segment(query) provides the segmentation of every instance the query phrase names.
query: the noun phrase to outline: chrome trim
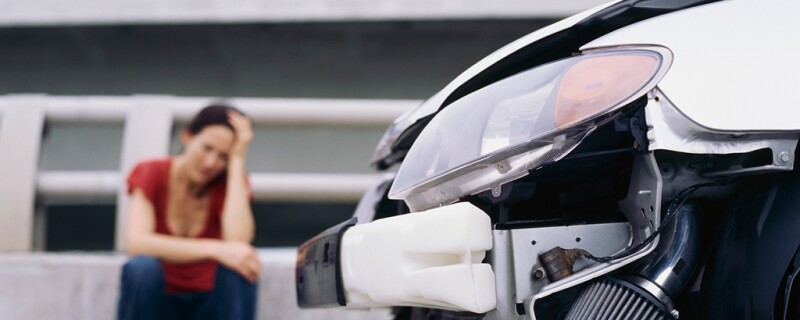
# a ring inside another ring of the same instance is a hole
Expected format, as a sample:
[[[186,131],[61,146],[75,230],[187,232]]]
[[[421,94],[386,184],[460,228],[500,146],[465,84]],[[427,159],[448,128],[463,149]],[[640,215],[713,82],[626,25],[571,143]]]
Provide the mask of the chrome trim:
[[[653,261],[639,271],[639,275],[653,282],[663,289],[668,296],[675,297],[687,286],[696,268],[699,252],[697,219],[694,213],[695,207],[689,203],[685,203],[661,235],[661,243],[654,253]]]
[[[674,305],[669,295],[665,292],[657,285],[647,279],[639,277],[629,277],[624,280],[640,288],[650,294],[656,299],[662,303],[665,308],[671,312],[675,310]]]

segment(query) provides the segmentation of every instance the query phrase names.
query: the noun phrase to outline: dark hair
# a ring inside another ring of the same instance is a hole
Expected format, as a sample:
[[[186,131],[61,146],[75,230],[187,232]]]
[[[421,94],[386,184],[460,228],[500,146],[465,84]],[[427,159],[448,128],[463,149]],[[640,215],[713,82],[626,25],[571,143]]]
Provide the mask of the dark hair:
[[[192,135],[195,135],[202,131],[205,127],[213,125],[223,125],[234,131],[234,129],[228,120],[228,112],[233,111],[243,114],[241,111],[229,105],[219,103],[215,103],[204,108],[197,114],[194,117],[187,125],[185,129]]]

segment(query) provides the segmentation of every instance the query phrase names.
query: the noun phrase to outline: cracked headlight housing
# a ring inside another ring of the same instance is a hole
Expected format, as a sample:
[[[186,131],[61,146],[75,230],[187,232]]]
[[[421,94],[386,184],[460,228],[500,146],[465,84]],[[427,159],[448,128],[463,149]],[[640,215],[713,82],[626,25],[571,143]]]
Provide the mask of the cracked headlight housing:
[[[475,194],[494,188],[498,190],[502,184],[518,179],[544,164],[558,160],[570,152],[594,129],[612,119],[620,109],[655,87],[671,65],[672,55],[667,48],[656,46],[628,46],[585,51],[580,55],[556,61],[527,70],[487,86],[456,101],[436,115],[420,134],[399,170],[389,193],[390,198],[404,200],[412,210],[417,211],[455,202],[465,196]]]

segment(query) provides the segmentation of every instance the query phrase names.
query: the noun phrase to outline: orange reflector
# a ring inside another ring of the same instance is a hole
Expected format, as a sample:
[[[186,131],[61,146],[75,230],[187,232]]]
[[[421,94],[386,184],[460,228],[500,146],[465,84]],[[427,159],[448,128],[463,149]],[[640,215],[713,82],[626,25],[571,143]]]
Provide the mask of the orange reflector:
[[[601,56],[580,61],[573,65],[565,74],[560,85],[557,98],[554,120],[559,127],[563,127],[597,114],[627,98],[649,81],[656,71],[659,61],[656,57],[647,55],[629,55],[627,56]]]

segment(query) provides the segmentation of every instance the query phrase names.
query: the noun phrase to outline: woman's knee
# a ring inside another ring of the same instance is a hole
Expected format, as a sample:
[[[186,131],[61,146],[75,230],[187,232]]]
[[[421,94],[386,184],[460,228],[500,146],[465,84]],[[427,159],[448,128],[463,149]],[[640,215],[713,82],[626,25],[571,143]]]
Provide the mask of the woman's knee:
[[[255,315],[257,303],[257,285],[249,281],[237,273],[223,266],[219,266],[217,274],[216,285],[213,296],[216,303],[217,315],[217,319],[255,319]]]
[[[152,257],[146,256],[139,256],[131,258],[123,267],[122,271],[118,309],[118,319],[161,319],[160,314],[164,306],[164,277],[160,261]]]
[[[255,291],[257,288],[257,284],[249,281],[241,275],[234,271],[224,266],[220,265],[217,272],[216,277],[216,285],[225,288],[231,288],[229,289],[237,288],[240,290],[251,291]]]
[[[147,256],[137,256],[130,259],[123,267],[122,274],[122,278],[124,282],[130,282],[138,284],[150,283],[155,284],[159,284],[163,283],[163,272],[161,264],[159,260],[153,257]]]

